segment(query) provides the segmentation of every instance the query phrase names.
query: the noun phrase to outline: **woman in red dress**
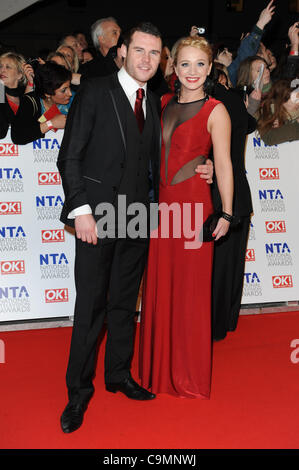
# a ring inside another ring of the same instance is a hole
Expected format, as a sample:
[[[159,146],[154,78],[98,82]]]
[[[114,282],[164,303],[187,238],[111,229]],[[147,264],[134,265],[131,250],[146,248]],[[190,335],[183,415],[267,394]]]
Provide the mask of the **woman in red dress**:
[[[145,276],[142,303],[140,349],[140,375],[143,387],[151,389],[153,393],[166,393],[180,397],[209,398],[211,378],[211,284],[213,249],[213,242],[198,243],[197,211],[200,203],[203,212],[201,224],[213,211],[210,188],[195,170],[207,157],[213,144],[214,165],[222,201],[223,216],[219,220],[213,234],[216,240],[227,233],[232,213],[233,181],[230,153],[230,118],[223,104],[205,94],[204,84],[212,65],[212,53],[209,43],[203,38],[190,38],[180,40],[173,63],[181,86],[178,95],[168,94],[162,97],[162,151],[161,158],[159,207],[163,205],[181,214],[179,222],[175,214],[169,222],[169,235],[166,239],[161,228],[165,216],[161,213],[159,228],[150,241],[148,264]],[[195,229],[195,239],[190,243],[191,224]],[[188,213],[191,217],[189,233],[186,226]],[[189,212],[185,210],[188,204]]]

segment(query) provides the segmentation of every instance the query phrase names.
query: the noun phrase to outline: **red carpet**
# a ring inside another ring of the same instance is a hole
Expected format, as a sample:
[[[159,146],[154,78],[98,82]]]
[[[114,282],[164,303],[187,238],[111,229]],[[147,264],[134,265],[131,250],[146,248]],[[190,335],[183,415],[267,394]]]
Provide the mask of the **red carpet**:
[[[299,364],[291,362],[291,341],[298,338],[299,345],[299,312],[241,316],[237,331],[229,334],[225,340],[214,344],[212,393],[210,400],[182,399],[161,395],[151,402],[135,402],[118,393],[114,395],[104,391],[103,372],[104,346],[101,346],[95,383],[96,391],[87,411],[82,428],[70,435],[64,435],[60,429],[59,417],[67,401],[65,376],[71,328],[62,328],[0,333],[0,339],[5,343],[5,363],[0,363],[0,388],[1,408],[0,425],[0,449],[298,449],[298,430]],[[137,353],[133,362],[133,375],[137,380]],[[138,332],[137,327],[136,346],[137,352]]]

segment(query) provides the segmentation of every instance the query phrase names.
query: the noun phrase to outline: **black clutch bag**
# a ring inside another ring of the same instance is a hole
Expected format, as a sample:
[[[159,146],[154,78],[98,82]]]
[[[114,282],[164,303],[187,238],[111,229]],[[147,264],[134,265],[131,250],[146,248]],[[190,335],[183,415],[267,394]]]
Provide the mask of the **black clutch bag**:
[[[232,216],[223,212],[218,212],[216,211],[209,216],[207,218],[203,224],[202,231],[202,237],[200,238],[203,242],[207,242],[214,241],[215,237],[214,239],[213,234],[218,222],[219,218],[222,217],[230,222],[230,228],[233,228],[238,226],[240,222],[240,218],[235,216]]]
[[[201,238],[200,238],[203,242],[207,242],[214,241],[214,237],[212,235],[217,225],[218,221],[221,216],[221,212],[214,212],[205,220],[202,227],[202,231]]]

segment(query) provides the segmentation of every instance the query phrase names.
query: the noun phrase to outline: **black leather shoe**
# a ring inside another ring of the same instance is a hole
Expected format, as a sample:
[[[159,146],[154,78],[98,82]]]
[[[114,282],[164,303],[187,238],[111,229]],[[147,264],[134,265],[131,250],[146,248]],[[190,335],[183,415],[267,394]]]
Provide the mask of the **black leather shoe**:
[[[126,395],[129,398],[137,400],[151,400],[155,398],[155,395],[151,393],[147,390],[143,388],[132,379],[132,377],[129,377],[123,381],[119,383],[106,383],[106,390],[110,392],[115,393],[119,391]]]
[[[65,433],[69,433],[73,432],[78,429],[81,425],[83,421],[84,413],[87,408],[87,404],[73,403],[69,402],[63,412],[60,419],[62,431]]]

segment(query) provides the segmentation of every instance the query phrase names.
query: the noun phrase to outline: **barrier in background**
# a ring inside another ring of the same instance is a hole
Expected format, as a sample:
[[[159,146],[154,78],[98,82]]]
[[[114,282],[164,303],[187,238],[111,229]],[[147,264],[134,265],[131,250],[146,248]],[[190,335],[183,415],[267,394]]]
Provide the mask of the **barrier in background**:
[[[74,243],[73,234],[67,231],[59,219],[64,199],[60,176],[55,163],[64,131],[48,132],[45,138],[20,147],[12,143],[9,134],[0,143],[0,322],[69,317],[73,315],[75,292],[73,272],[74,268]],[[298,216],[299,186],[299,142],[287,143],[276,146],[268,147],[254,133],[248,136],[246,155],[247,174],[251,189],[254,208],[249,238],[245,268],[242,304],[259,304],[299,300],[299,248],[297,233],[299,227]]]
[[[242,304],[260,304],[299,300],[299,249],[298,238],[299,220],[298,216],[299,190],[299,141],[290,142],[268,147],[256,133],[248,135],[246,153],[246,165],[247,175],[251,190],[254,210],[254,214],[251,220],[251,225],[247,249]]]

